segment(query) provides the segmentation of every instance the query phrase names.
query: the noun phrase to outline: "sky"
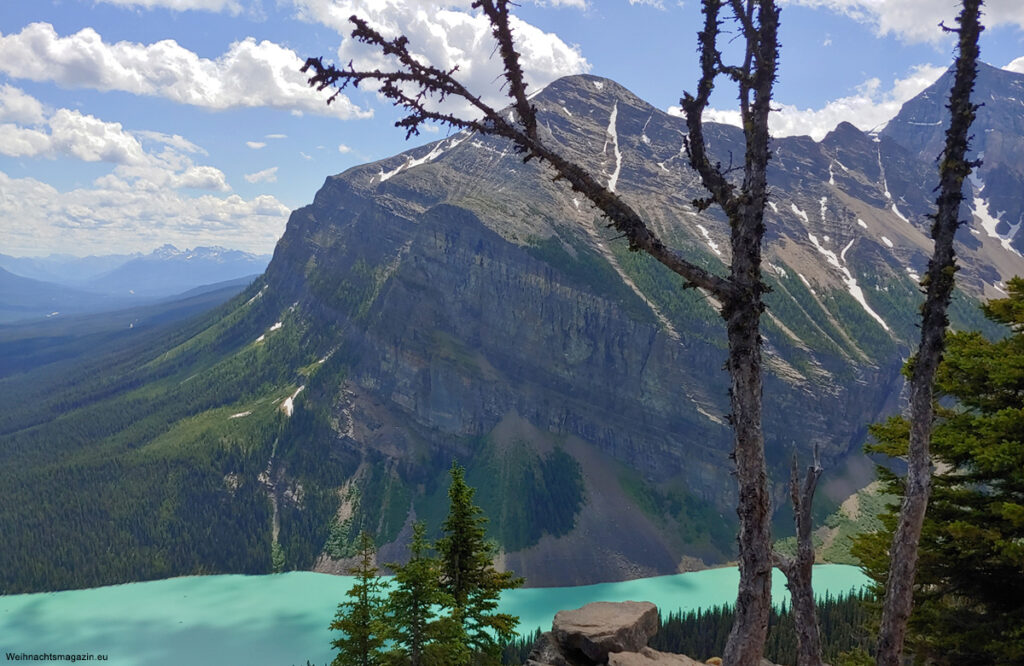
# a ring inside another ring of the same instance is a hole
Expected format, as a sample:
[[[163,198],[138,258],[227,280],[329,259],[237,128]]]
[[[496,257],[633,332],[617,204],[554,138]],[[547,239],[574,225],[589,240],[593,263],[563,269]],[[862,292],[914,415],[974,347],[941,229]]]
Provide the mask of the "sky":
[[[324,94],[309,89],[299,68],[308,56],[372,67],[385,65],[379,55],[350,39],[349,15],[358,14],[389,35],[406,34],[416,53],[443,68],[459,65],[459,76],[489,102],[501,107],[500,67],[485,19],[465,0],[430,2],[419,0],[0,0],[0,253],[18,256],[147,252],[168,242],[182,248],[215,245],[269,254],[283,231],[290,211],[310,203],[326,177],[445,136],[446,129],[434,128],[406,142],[404,131],[393,127],[400,114],[370,90],[348,90],[328,107]],[[818,139],[844,119],[867,131],[882,125],[953,62],[953,39],[937,26],[941,20],[951,26],[958,7],[948,0],[782,0],[780,65],[772,124],[774,135],[808,134]],[[697,81],[696,34],[701,22],[699,0],[521,0],[513,26],[528,80],[534,90],[564,75],[584,72],[614,79],[654,105],[669,112]],[[1018,0],[988,0],[981,49],[983,61],[1024,73],[1024,9]],[[722,84],[707,119],[736,122],[735,95]]]

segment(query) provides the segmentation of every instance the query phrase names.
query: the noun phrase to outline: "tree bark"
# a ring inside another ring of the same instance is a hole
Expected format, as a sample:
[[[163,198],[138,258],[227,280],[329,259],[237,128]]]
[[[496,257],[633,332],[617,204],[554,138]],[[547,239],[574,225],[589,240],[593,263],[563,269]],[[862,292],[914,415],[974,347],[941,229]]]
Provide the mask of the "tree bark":
[[[750,298],[747,302],[735,304],[735,310],[727,321],[729,348],[728,368],[732,379],[731,397],[735,447],[734,453],[739,489],[737,513],[739,517],[739,562],[740,578],[733,624],[723,656],[723,663],[733,665],[756,665],[760,663],[766,639],[771,602],[771,586],[772,564],[770,506],[761,419],[762,370],[759,325],[760,312],[757,300]]]
[[[962,12],[958,18],[959,45],[954,84],[950,96],[951,121],[946,137],[946,145],[940,160],[940,190],[932,232],[935,243],[927,274],[923,282],[926,286],[926,299],[922,309],[922,328],[920,345],[914,361],[910,384],[910,431],[907,474],[904,495],[896,530],[890,550],[890,564],[876,653],[877,666],[901,666],[907,626],[913,603],[913,585],[917,567],[918,547],[931,488],[932,465],[929,451],[933,417],[933,389],[936,370],[941,361],[948,318],[946,313],[954,283],[955,257],[953,245],[962,193],[963,182],[976,164],[966,160],[969,129],[978,107],[969,100],[976,74],[978,54],[978,38],[982,29],[979,22],[981,0],[964,0]]]
[[[787,578],[787,586],[791,594],[791,604],[797,637],[797,666],[822,666],[820,633],[812,584],[812,575],[815,556],[812,539],[812,505],[817,483],[823,471],[819,462],[817,446],[815,447],[813,464],[809,466],[801,489],[796,458],[794,456],[790,485],[797,535],[797,553],[795,558],[789,558],[776,554],[776,564]]]

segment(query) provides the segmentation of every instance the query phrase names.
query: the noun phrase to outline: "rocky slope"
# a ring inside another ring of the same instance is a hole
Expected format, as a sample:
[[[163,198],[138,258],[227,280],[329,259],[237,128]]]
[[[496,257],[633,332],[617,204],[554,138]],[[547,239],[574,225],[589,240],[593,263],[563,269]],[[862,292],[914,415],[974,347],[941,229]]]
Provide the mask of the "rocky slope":
[[[208,322],[127,367],[86,397],[55,392],[32,401],[13,388],[0,434],[12,441],[0,463],[20,471],[17,501],[0,511],[0,528],[25,531],[26,544],[52,536],[55,544],[79,543],[69,558],[100,559],[112,543],[96,536],[93,553],[75,535],[79,524],[106,525],[81,498],[94,491],[101,505],[121,487],[157,486],[117,516],[145,516],[135,528],[110,533],[121,552],[155,552],[78,581],[63,567],[18,585],[72,585],[207,570],[257,571],[277,567],[343,571],[359,530],[375,534],[384,561],[401,557],[411,520],[423,518],[434,531],[444,515],[446,469],[454,458],[464,464],[502,550],[503,562],[537,585],[586,583],[670,572],[730,560],[735,542],[724,330],[712,303],[647,257],[628,252],[591,207],[533,162],[525,164],[502,140],[460,133],[327,179],[312,204],[294,212],[264,276]],[[875,137],[844,123],[820,142],[796,136],[774,142],[765,272],[772,289],[766,327],[765,430],[781,535],[789,528],[784,484],[791,456],[820,446],[828,475],[819,502],[824,516],[871,475],[871,465],[860,455],[867,424],[897,409],[903,383],[898,371],[916,336],[918,281],[927,261],[935,168],[921,137],[900,131],[900,118]],[[610,80],[580,75],[556,81],[534,97],[542,132],[552,144],[605,179],[667,240],[712,269],[723,270],[728,227],[716,211],[697,215],[690,202],[702,193],[682,151],[683,120],[658,111]],[[979,213],[984,208],[1011,211],[995,193],[1001,179],[984,171],[970,210],[979,211],[960,236],[962,293],[953,304],[955,326],[984,326],[971,300],[998,294],[1003,282],[1024,267],[1014,239]],[[981,120],[975,134],[1023,136],[1006,118],[1024,119],[1024,110],[1009,101],[1022,76],[988,69],[993,128]],[[83,514],[28,533],[34,494],[71,492]],[[725,166],[743,154],[737,128],[710,126],[710,147]],[[21,559],[0,560],[0,570],[46,569],[38,548]],[[1020,173],[1014,154],[986,146],[994,169]],[[934,91],[906,105],[921,115],[942,103]],[[50,470],[62,466],[70,476],[56,482]]]
[[[580,465],[584,499],[569,530],[553,529],[506,541],[506,562],[538,584],[649,574],[728,557],[729,541],[698,523],[730,521],[734,489],[729,479],[726,385],[722,330],[711,303],[645,257],[627,253],[591,207],[534,164],[524,164],[502,141],[461,132],[430,145],[329,178],[311,205],[294,213],[266,276],[267,294],[291,304],[315,327],[337,331],[331,346],[348,357],[346,380],[307,400],[329,400],[336,425],[334,446],[387,461],[401,487],[415,487],[427,457],[464,458],[481,467],[480,480],[507,472],[519,460],[563,449]],[[844,474],[859,482],[860,468],[843,466],[864,440],[864,425],[895,408],[902,383],[897,372],[915,334],[917,279],[926,264],[934,169],[913,137],[895,132],[899,119],[878,137],[843,124],[819,143],[800,137],[777,140],[772,164],[767,271],[773,290],[767,333],[766,427],[769,462],[779,481],[794,450],[803,456],[817,443],[839,487]],[[696,214],[689,202],[701,192],[682,152],[683,121],[654,109],[612,81],[582,75],[554,82],[534,99],[547,140],[600,175],[641,212],[661,235],[708,265],[720,269],[729,244],[721,215]],[[991,236],[978,215],[960,243],[962,286],[973,297],[996,294],[1003,280],[1024,267],[1013,247]],[[718,125],[710,130],[710,145],[725,165],[743,150],[737,129]],[[494,500],[499,535],[513,505],[526,497]],[[1022,77],[992,69],[991,86],[1013,89]],[[962,324],[974,317],[964,299],[958,311]]]

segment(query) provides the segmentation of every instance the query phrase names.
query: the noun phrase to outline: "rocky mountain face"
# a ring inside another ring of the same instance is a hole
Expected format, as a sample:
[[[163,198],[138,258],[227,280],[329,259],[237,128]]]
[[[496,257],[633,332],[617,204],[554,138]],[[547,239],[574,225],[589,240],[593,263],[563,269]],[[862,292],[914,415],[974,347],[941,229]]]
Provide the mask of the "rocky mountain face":
[[[346,377],[303,398],[329,407],[335,448],[385,465],[414,511],[429,458],[465,458],[486,484],[507,482],[525,458],[546,461],[554,450],[569,454],[583,489],[570,522],[516,539],[503,539],[506,562],[535,584],[582,582],[667,571],[729,558],[730,529],[716,534],[707,523],[730,524],[733,503],[723,329],[711,302],[646,257],[627,252],[588,203],[534,164],[525,164],[503,141],[463,132],[378,163],[365,165],[328,179],[311,206],[295,211],[265,276],[266,295],[288,304],[310,327],[333,331],[328,352],[345,355]],[[767,326],[766,433],[770,472],[781,483],[793,452],[805,457],[818,444],[833,478],[833,498],[863,479],[858,454],[867,424],[896,409],[902,384],[898,371],[916,335],[918,284],[931,247],[927,234],[937,172],[921,136],[901,130],[918,108],[942,109],[938,82],[876,137],[844,123],[819,143],[805,137],[780,138],[773,146],[766,274],[773,290]],[[577,162],[603,176],[665,239],[712,268],[722,270],[729,245],[727,224],[716,211],[697,215],[690,202],[702,192],[682,150],[683,120],[661,113],[612,81],[582,75],[556,81],[533,99],[545,138]],[[960,245],[962,290],[974,299],[998,294],[1003,282],[1024,266],[1008,234],[981,214],[986,190],[979,186]],[[1001,124],[1000,135],[1023,137],[1024,113],[1009,98],[1024,77],[988,68],[981,88],[1004,91],[979,120],[978,137],[1011,114],[1019,125]],[[708,131],[711,148],[724,165],[742,159],[742,135],[735,127],[715,126]],[[513,486],[490,506],[499,537],[521,503],[536,501]],[[960,325],[979,325],[967,297],[955,308]],[[1011,170],[1008,157],[991,163],[993,184]],[[363,504],[342,512],[350,521],[379,510]]]
[[[1018,233],[1024,218],[1024,199],[1020,195],[1024,187],[1024,76],[981,64],[972,100],[979,105],[973,139],[971,143],[971,158],[982,162],[972,175],[967,209],[964,213],[968,220],[972,215],[976,223],[968,228],[982,242],[998,242],[1008,250],[1024,251],[1024,234]],[[944,104],[953,81],[953,73],[949,71],[919,96],[907,103],[881,133],[882,137],[890,139],[906,148],[923,161],[932,162],[937,159],[944,143],[944,134],[949,122]]]
[[[464,465],[507,565],[535,586],[579,584],[674,572],[733,559],[735,530],[724,328],[713,303],[645,255],[630,253],[587,202],[500,140],[463,132],[327,179],[312,204],[293,213],[264,276],[220,311],[143,357],[109,363],[102,383],[89,393],[31,395],[12,387],[0,434],[10,440],[0,469],[19,469],[17,497],[0,510],[0,528],[34,542],[52,537],[64,560],[42,562],[43,542],[26,559],[0,554],[0,571],[32,571],[33,578],[6,583],[6,590],[69,586],[206,571],[268,571],[272,567],[344,572],[360,530],[375,534],[383,562],[401,559],[413,519],[437,531],[446,509],[446,472],[453,459]],[[937,167],[916,122],[941,115],[941,80],[876,136],[844,123],[819,143],[803,136],[774,141],[764,278],[772,288],[765,325],[765,431],[780,537],[790,531],[785,483],[794,452],[806,461],[817,444],[827,471],[818,499],[822,516],[870,478],[872,466],[860,453],[868,424],[898,410],[903,383],[899,370],[916,340],[920,277],[926,267]],[[577,75],[554,82],[533,98],[546,141],[608,182],[668,242],[713,270],[723,271],[729,249],[727,224],[719,211],[695,212],[691,202],[703,192],[683,153],[684,121],[653,108],[611,80]],[[1012,198],[997,188],[1022,170],[1012,151],[996,148],[1024,139],[1024,108],[1012,98],[1023,76],[986,68],[980,88],[993,91],[974,133],[985,138],[986,164],[964,213],[975,211],[960,235],[960,288],[951,313],[956,327],[985,327],[976,300],[998,295],[1006,279],[1024,268],[1012,227]],[[30,531],[34,496],[72,492],[81,514]],[[725,166],[743,159],[740,130],[713,124],[707,131],[711,151]],[[135,498],[115,514],[133,529],[120,529],[85,499],[91,492],[100,508],[124,495]],[[76,557],[93,564],[89,579],[69,575]]]

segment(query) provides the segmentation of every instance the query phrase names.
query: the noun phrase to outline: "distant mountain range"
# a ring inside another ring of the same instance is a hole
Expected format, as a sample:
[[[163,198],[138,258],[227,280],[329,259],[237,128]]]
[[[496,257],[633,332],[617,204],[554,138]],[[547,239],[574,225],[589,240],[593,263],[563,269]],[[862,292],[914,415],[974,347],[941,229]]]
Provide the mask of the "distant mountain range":
[[[16,548],[0,549],[0,592],[80,586],[199,572],[262,572],[278,566],[344,572],[360,530],[375,535],[383,561],[400,558],[414,518],[436,529],[444,512],[446,470],[453,458],[463,462],[507,565],[536,585],[566,585],[668,573],[734,558],[735,522],[724,330],[713,303],[646,256],[630,252],[588,203],[501,140],[464,132],[328,178],[311,205],[294,211],[264,275],[230,303],[149,348],[97,356],[90,366],[0,381],[0,487],[14,488],[0,510],[0,533],[12,534]],[[820,447],[827,472],[816,506],[823,516],[873,475],[872,465],[861,453],[867,425],[899,409],[904,384],[900,369],[918,337],[919,278],[927,265],[937,172],[932,142],[941,127],[946,77],[906,106],[882,132],[869,134],[843,123],[820,142],[794,136],[773,141],[764,276],[771,288],[764,331],[766,448],[781,537],[788,531],[786,482],[792,456]],[[586,75],[559,79],[532,98],[545,140],[613,186],[667,242],[714,271],[724,271],[729,228],[720,211],[695,212],[691,202],[703,192],[683,153],[684,121],[655,109],[613,81]],[[960,288],[950,312],[955,327],[994,330],[976,308],[979,299],[1001,295],[1006,279],[1024,271],[1016,189],[1024,168],[1022,76],[983,65],[975,94],[985,104],[973,131],[987,160],[968,189],[958,247]],[[708,124],[709,147],[724,166],[743,158],[742,133],[736,127]]]
[[[179,250],[170,244],[146,254],[114,255],[79,257],[58,254],[41,257],[0,256],[0,322],[13,321],[29,318],[85,313],[144,304],[200,287],[257,275],[265,269],[270,257],[217,247],[200,247],[189,250]]]

